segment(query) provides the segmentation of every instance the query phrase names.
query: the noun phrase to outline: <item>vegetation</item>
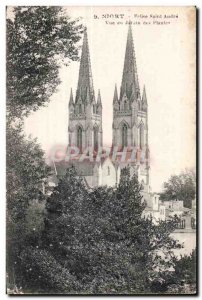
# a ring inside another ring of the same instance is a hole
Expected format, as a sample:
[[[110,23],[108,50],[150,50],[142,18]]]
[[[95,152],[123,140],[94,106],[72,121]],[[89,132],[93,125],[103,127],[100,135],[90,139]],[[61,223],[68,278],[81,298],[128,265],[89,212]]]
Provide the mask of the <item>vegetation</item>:
[[[183,200],[184,206],[188,208],[192,208],[192,202],[195,198],[196,190],[196,185],[195,187],[196,181],[196,176],[194,172],[192,171],[186,170],[186,172],[184,172],[179,175],[174,175],[168,180],[169,181],[164,183],[164,190],[160,197],[160,199],[165,200]]]
[[[25,117],[47,103],[59,84],[59,72],[60,62],[66,63],[70,60],[78,59],[78,43],[83,27],[75,20],[71,20],[65,15],[60,7],[36,7],[15,7],[9,14],[7,20],[7,201],[7,283],[8,293],[29,293],[116,294],[157,293],[168,290],[172,278],[176,278],[184,266],[184,262],[177,261],[172,250],[181,246],[169,236],[175,227],[175,220],[170,220],[154,225],[151,219],[141,218],[145,206],[140,191],[140,186],[135,175],[130,179],[128,168],[123,170],[119,186],[115,189],[104,187],[89,190],[73,168],[68,169],[66,176],[62,179],[49,198],[43,194],[43,188],[47,182],[50,171],[44,160],[44,154],[35,140],[27,139],[23,133],[23,121]],[[188,271],[189,277],[183,272],[181,277],[189,280],[194,273]]]
[[[128,294],[166,292],[169,269],[174,268],[176,259],[173,253],[173,249],[181,247],[176,241],[171,238],[170,233],[175,229],[175,219],[154,225],[151,219],[143,219],[142,215],[145,205],[142,201],[142,197],[140,193],[141,188],[135,175],[131,179],[127,168],[123,170],[119,186],[115,189],[104,187],[99,187],[91,191],[87,189],[82,180],[76,173],[75,168],[70,168],[65,176],[55,188],[51,196],[47,199],[46,206],[45,224],[40,239],[33,241],[31,246],[21,252],[20,258],[22,262],[24,277],[24,290],[46,293],[51,291],[55,293],[104,294]]]
[[[78,59],[78,48],[77,43],[81,37],[82,27],[77,20],[71,20],[63,11],[61,7],[25,7],[21,7],[7,8],[7,171],[7,273],[8,278],[7,283],[9,288],[14,291],[19,289],[23,281],[24,276],[21,255],[24,250],[28,251],[28,246],[38,239],[44,224],[42,214],[45,198],[43,194],[43,187],[46,184],[50,171],[44,160],[44,154],[35,140],[27,139],[23,133],[23,122],[25,117],[42,106],[48,103],[51,95],[55,92],[59,82],[59,69],[62,62],[68,64],[69,61]],[[36,220],[34,213],[38,213],[39,219]],[[19,285],[17,289],[16,285],[17,281]]]
[[[53,6],[27,6],[13,7],[13,11],[8,11],[7,26],[7,105],[8,111],[12,116],[17,117],[25,116],[38,109],[49,102],[51,95],[55,92],[57,87],[60,82],[59,75],[59,69],[62,63],[68,64],[70,60],[78,60],[78,49],[77,42],[81,39],[82,27],[77,20],[71,20],[61,7]]]

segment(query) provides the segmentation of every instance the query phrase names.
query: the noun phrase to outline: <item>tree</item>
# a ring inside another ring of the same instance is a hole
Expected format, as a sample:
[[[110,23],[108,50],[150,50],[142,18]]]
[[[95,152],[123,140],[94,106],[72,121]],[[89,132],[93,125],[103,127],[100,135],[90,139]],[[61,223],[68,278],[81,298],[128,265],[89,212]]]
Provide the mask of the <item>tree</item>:
[[[196,250],[195,248],[190,255],[186,255],[182,256],[179,258],[175,258],[175,265],[173,273],[172,271],[172,276],[168,276],[167,281],[167,289],[168,293],[179,294],[195,294],[197,290],[196,289],[196,281],[197,263]]]
[[[62,62],[68,64],[69,60],[78,60],[78,48],[75,44],[81,39],[82,25],[78,24],[78,20],[71,20],[61,7],[53,6],[17,6],[8,14],[7,21],[7,104],[8,112],[14,117],[20,117],[28,115],[31,111],[35,111],[49,102],[51,95],[55,92],[57,87],[60,82],[59,75],[59,69]]]
[[[51,254],[50,252],[39,248],[38,246],[34,247],[29,246],[28,248],[21,252],[20,259],[24,268],[23,287],[26,292],[36,293],[60,293],[77,293],[80,287],[78,282],[74,276],[69,273],[67,269],[62,266]]]
[[[9,279],[7,280],[13,282],[14,277],[20,279],[23,274],[20,270],[21,268],[19,258],[21,251],[26,248],[27,244],[30,244],[29,237],[36,238],[36,235],[40,235],[40,231],[36,231],[37,222],[41,223],[41,217],[39,213],[37,220],[35,218],[35,225],[31,228],[33,224],[32,219],[30,216],[30,205],[34,205],[34,201],[41,201],[45,200],[43,193],[43,187],[46,183],[47,179],[50,174],[50,168],[44,163],[44,154],[35,140],[27,140],[23,134],[22,135],[21,127],[16,126],[16,128],[9,126],[7,129],[7,154],[7,179],[6,177],[7,183],[6,185],[7,189],[7,268]]]
[[[59,69],[62,63],[68,64],[69,60],[78,60],[78,49],[77,42],[81,39],[82,27],[77,20],[71,20],[66,14],[61,7],[50,7],[22,6],[20,7],[8,8],[7,23],[7,260],[8,282],[12,287],[16,283],[20,286],[24,280],[24,276],[26,268],[21,259],[23,253],[29,253],[29,248],[39,242],[42,228],[43,208],[43,203],[44,197],[42,189],[42,185],[46,184],[50,171],[44,160],[44,154],[35,140],[27,139],[23,134],[23,125],[24,117],[48,103],[51,95],[55,92],[57,87],[60,82],[59,75]]]
[[[154,225],[151,219],[142,219],[142,213],[145,207],[141,194],[141,187],[135,174],[131,179],[129,169],[123,169],[119,186],[115,189],[104,187],[99,187],[89,191],[77,174],[74,168],[70,168],[65,176],[59,183],[47,202],[46,208],[47,212],[43,237],[46,242],[46,249],[62,267],[66,268],[79,284],[80,288],[79,293],[108,294],[119,294],[150,293],[154,287],[154,283],[159,282],[160,288],[165,280],[165,274],[169,268],[173,266],[174,258],[173,249],[181,246],[169,236],[175,228],[175,222],[171,220]]]
[[[179,283],[194,284],[196,284],[196,249],[192,251],[193,252],[189,255],[186,255],[180,258],[181,259],[176,259],[175,267],[175,271],[176,277]]]
[[[192,208],[192,200],[194,200],[196,191],[196,177],[194,172],[192,171],[186,170],[186,172],[184,172],[179,175],[173,175],[168,181],[164,183],[164,190],[161,194],[160,198],[163,200],[183,200],[184,206],[188,208]]]

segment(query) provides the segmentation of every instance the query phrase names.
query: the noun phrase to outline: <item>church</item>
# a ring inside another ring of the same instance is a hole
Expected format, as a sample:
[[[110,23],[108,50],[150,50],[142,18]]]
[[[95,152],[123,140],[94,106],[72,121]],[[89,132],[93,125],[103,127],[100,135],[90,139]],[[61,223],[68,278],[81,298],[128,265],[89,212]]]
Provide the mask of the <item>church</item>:
[[[119,94],[116,84],[114,88],[114,96],[111,100],[113,108],[112,133],[112,141],[110,149],[106,150],[103,146],[102,113],[103,108],[102,103],[101,92],[99,89],[96,97],[95,95],[88,42],[87,31],[84,32],[80,63],[77,90],[74,98],[72,88],[71,91],[68,105],[69,111],[67,159],[53,162],[52,166],[55,174],[55,179],[52,183],[53,187],[58,181],[58,179],[64,176],[68,167],[74,165],[79,175],[83,177],[85,183],[87,188],[91,189],[98,186],[106,185],[114,187],[118,185],[120,179],[121,169],[128,166],[131,174],[137,174],[138,179],[142,186],[142,191],[143,199],[147,201],[147,206],[144,212],[144,216],[164,220],[166,211],[164,206],[159,199],[159,194],[151,193],[150,186],[150,167],[148,137],[148,105],[145,85],[141,93],[139,84],[135,53],[131,25],[129,25],[126,44],[121,84]]]
[[[131,174],[136,172],[140,181],[144,188],[145,193],[149,193],[149,168],[148,125],[148,106],[145,85],[141,94],[138,78],[135,53],[133,41],[131,24],[129,25],[126,46],[124,63],[120,93],[118,93],[117,86],[114,87],[114,96],[112,100],[113,109],[112,132],[112,145],[108,155],[101,155],[100,160],[87,158],[90,151],[92,157],[95,158],[98,151],[103,148],[102,111],[102,102],[100,89],[95,96],[87,33],[85,29],[83,40],[77,88],[75,98],[71,89],[69,104],[68,149],[79,149],[78,155],[65,162],[63,161],[56,164],[58,177],[64,175],[65,170],[70,164],[75,166],[79,174],[84,177],[86,184],[91,188],[101,185],[115,186],[119,183],[121,169],[130,165]],[[134,149],[138,149],[135,153],[135,159],[121,159],[124,153],[125,158],[130,157]],[[144,152],[144,160],[137,160],[138,151]]]
[[[118,94],[117,86],[114,87],[114,96],[111,100],[113,108],[112,133],[112,143],[108,152],[103,148],[102,111],[103,108],[102,103],[101,92],[99,89],[96,98],[94,90],[87,33],[87,30],[84,33],[77,88],[75,98],[71,89],[68,107],[69,111],[67,159],[58,161],[52,161],[52,166],[55,174],[54,179],[50,182],[52,187],[56,185],[59,178],[64,176],[68,167],[74,165],[79,175],[83,177],[85,183],[87,188],[91,189],[98,186],[106,185],[114,187],[118,185],[122,168],[129,166],[131,174],[136,173],[143,188],[141,192],[147,204],[143,214],[144,217],[152,217],[154,223],[158,223],[159,220],[165,220],[174,214],[181,216],[184,221],[184,211],[187,215],[187,209],[183,207],[182,201],[170,202],[166,203],[161,201],[158,194],[151,192],[150,185],[150,167],[148,137],[148,105],[145,85],[141,93],[139,84],[135,53],[133,41],[131,24],[129,24],[120,91]],[[189,222],[185,221],[190,231],[191,213],[189,210]],[[182,235],[186,232],[186,228],[180,228]],[[138,153],[144,153],[143,157]]]

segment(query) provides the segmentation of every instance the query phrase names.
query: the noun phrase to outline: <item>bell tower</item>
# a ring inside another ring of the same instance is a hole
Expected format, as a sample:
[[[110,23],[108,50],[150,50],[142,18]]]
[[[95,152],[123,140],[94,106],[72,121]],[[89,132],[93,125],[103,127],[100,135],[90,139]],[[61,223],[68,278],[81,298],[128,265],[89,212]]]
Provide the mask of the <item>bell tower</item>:
[[[119,151],[121,151],[126,147],[130,148],[135,146],[143,155],[143,160],[136,164],[131,164],[136,170],[139,176],[139,180],[145,187],[149,185],[149,165],[148,158],[149,160],[148,137],[148,109],[146,91],[146,89],[144,85],[142,96],[140,90],[136,61],[132,32],[131,25],[129,25],[127,39],[121,85],[119,94],[118,96],[117,86],[115,86],[113,102],[113,123],[112,127],[113,133],[112,141],[113,147],[118,147]]]
[[[71,90],[69,102],[69,124],[68,128],[69,138],[69,147],[73,146],[78,147],[81,153],[87,148],[91,148],[96,151],[102,144],[103,137],[102,136],[102,104],[100,91],[99,89],[97,99],[96,101],[93,85],[93,81],[91,67],[89,48],[88,44],[87,31],[85,30],[83,39],[78,82],[75,99],[74,99],[72,90]]]

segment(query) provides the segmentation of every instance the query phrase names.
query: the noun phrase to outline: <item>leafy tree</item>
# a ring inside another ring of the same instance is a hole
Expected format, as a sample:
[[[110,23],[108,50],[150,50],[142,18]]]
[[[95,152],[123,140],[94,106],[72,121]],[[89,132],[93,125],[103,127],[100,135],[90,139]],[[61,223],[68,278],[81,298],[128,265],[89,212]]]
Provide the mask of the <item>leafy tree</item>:
[[[176,259],[175,266],[175,271],[176,277],[179,283],[196,284],[196,249],[192,251],[193,252],[189,255],[186,255],[180,258],[181,259]]]
[[[194,294],[197,292],[196,285],[196,278],[197,264],[196,250],[195,248],[190,255],[186,255],[182,256],[179,258],[175,258],[175,262],[174,271],[170,272],[172,274],[168,274],[166,282],[167,284],[167,291],[168,293],[179,294]]]
[[[168,180],[169,181],[164,183],[164,190],[160,197],[163,200],[183,200],[184,204],[185,207],[190,208],[191,208],[192,204],[192,200],[194,200],[196,191],[196,177],[194,172],[186,170],[188,171],[184,172],[179,175],[174,175]]]
[[[88,198],[88,192],[84,184],[82,179],[76,175],[76,171],[73,167],[69,168],[65,177],[59,181],[58,186],[54,190],[51,196],[47,199],[46,208],[47,213],[45,218],[46,238],[46,243],[48,248],[52,249],[58,253],[56,255],[58,260],[62,263],[66,263],[66,255],[70,256],[69,251],[70,248],[75,246],[74,243],[79,243],[80,239],[85,239],[85,234],[81,234],[83,230],[85,231],[85,227],[88,221],[88,217],[85,208],[86,202]],[[75,261],[76,266],[78,261]],[[76,255],[76,249],[74,249],[75,253]],[[72,256],[72,261],[74,258]]]
[[[37,293],[77,293],[80,287],[74,276],[70,274],[66,268],[62,267],[58,261],[51,255],[49,251],[44,250],[37,247],[28,247],[23,251],[21,253],[20,257],[22,265],[24,268],[23,287],[26,292]]]
[[[21,117],[27,115],[32,111],[34,111],[49,102],[51,95],[55,92],[57,87],[60,82],[59,75],[59,69],[63,61],[68,65],[69,60],[78,60],[78,48],[76,45],[81,38],[80,34],[82,31],[82,25],[78,24],[78,20],[72,20],[68,17],[66,12],[60,7],[54,6],[15,6],[12,11],[10,7],[8,11],[7,24],[7,102],[8,112],[14,117]]]
[[[61,180],[48,200],[46,205],[47,213],[45,224],[44,239],[46,242],[46,250],[50,252],[53,257],[76,278],[80,286],[80,293],[96,293],[100,294],[107,293],[115,294],[142,293],[151,292],[155,282],[160,281],[160,287],[165,279],[165,274],[169,268],[173,266],[174,260],[173,249],[181,246],[169,236],[174,229],[176,224],[173,221],[161,222],[157,226],[153,224],[152,220],[142,218],[142,214],[145,206],[140,192],[141,188],[135,175],[131,179],[128,169],[123,170],[118,188],[114,189],[106,187],[99,187],[91,191],[87,190],[81,178],[78,177],[74,168],[70,168],[64,178]]]
[[[61,7],[55,7],[17,6],[19,7],[7,8],[7,23],[7,260],[8,282],[9,286],[15,285],[16,281],[19,286],[23,282],[25,267],[22,263],[21,254],[40,239],[40,233],[43,228],[42,222],[43,206],[42,202],[44,198],[41,186],[45,184],[50,172],[44,160],[44,154],[35,140],[26,139],[23,133],[23,125],[24,117],[43,106],[50,100],[50,96],[55,92],[57,87],[60,82],[59,75],[59,69],[62,63],[68,64],[70,60],[74,60],[78,59],[78,48],[77,43],[80,39],[83,25],[79,25],[78,20],[71,20]]]
[[[29,235],[31,235],[32,239],[41,232],[37,232],[36,223],[41,218],[41,214],[35,221],[35,224],[32,228],[33,222],[31,224],[30,211],[30,204],[34,205],[33,201],[41,201],[45,200],[43,193],[42,194],[43,187],[46,183],[47,178],[50,174],[50,168],[44,163],[44,154],[35,140],[27,140],[21,131],[21,127],[16,126],[16,128],[10,125],[7,129],[7,155],[7,224],[7,269],[10,282],[15,277],[23,275],[19,270],[20,269],[19,262],[19,256],[21,251],[29,244],[28,239]]]

